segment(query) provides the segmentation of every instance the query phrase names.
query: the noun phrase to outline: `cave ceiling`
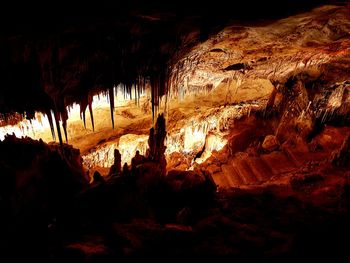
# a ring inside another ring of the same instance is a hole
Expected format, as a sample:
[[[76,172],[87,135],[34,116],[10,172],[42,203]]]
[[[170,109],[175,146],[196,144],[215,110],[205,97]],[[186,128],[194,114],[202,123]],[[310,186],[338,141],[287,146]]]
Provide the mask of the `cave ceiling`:
[[[123,84],[125,94],[137,94],[148,86],[152,90],[152,107],[156,107],[160,97],[170,91],[175,97],[180,87],[187,89],[211,86],[226,80],[234,75],[236,79],[267,79],[275,85],[285,82],[290,75],[310,68],[314,65],[322,65],[314,75],[326,82],[334,82],[335,77],[340,81],[348,81],[350,52],[350,10],[346,2],[332,1],[288,1],[281,3],[274,1],[236,3],[231,9],[223,0],[208,4],[197,1],[190,2],[180,1],[165,3],[132,0],[123,6],[104,2],[85,4],[54,1],[45,5],[30,3],[20,4],[20,9],[15,2],[3,9],[0,24],[0,75],[1,81],[0,112],[3,118],[13,113],[25,114],[27,118],[33,117],[36,110],[45,113],[53,112],[55,120],[62,120],[64,129],[68,116],[66,107],[74,103],[80,104],[81,112],[91,108],[92,96],[99,93],[113,94],[113,86]],[[324,3],[338,5],[309,11],[315,7]],[[111,112],[114,107],[113,96],[110,96]],[[280,19],[292,15],[294,19]],[[113,114],[110,115],[114,126]],[[302,12],[311,12],[297,16]]]

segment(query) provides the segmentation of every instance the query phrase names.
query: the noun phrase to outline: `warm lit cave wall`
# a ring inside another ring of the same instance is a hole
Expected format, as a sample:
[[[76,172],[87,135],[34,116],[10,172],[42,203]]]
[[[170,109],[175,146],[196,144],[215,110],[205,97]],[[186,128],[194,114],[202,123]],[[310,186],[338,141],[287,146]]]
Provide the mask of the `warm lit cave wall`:
[[[263,138],[268,135],[276,136],[279,145],[287,141],[302,142],[310,141],[325,125],[347,125],[349,121],[349,80],[348,65],[350,54],[348,7],[322,6],[309,12],[268,23],[262,26],[236,25],[227,27],[207,40],[194,46],[187,55],[178,61],[173,68],[171,76],[171,85],[167,100],[169,105],[159,108],[166,112],[167,124],[167,156],[169,168],[188,169],[210,157],[212,151],[224,150],[232,154],[245,149],[250,143],[263,144]],[[120,140],[110,140],[99,145],[83,156],[85,165],[90,168],[94,166],[109,167],[113,161],[113,148],[121,148],[123,157],[125,145],[145,154],[147,129],[144,134],[130,134]],[[247,121],[246,125],[239,122],[255,115],[259,116],[257,121]],[[239,140],[235,142],[237,135],[250,137],[250,142]],[[239,135],[243,130],[258,130],[248,135]],[[132,154],[125,152],[125,161],[130,161]],[[127,129],[133,133],[133,127],[137,128],[136,124]],[[236,144],[248,145],[238,148]]]
[[[347,238],[349,229],[350,101],[350,80],[349,76],[350,40],[349,7],[323,6],[312,11],[259,25],[232,25],[191,47],[186,56],[180,58],[171,69],[169,90],[159,103],[158,110],[165,114],[167,135],[165,147],[167,171],[159,160],[146,159],[138,166],[117,176],[102,178],[89,183],[94,170],[100,170],[105,177],[114,161],[114,150],[118,148],[122,155],[122,162],[130,162],[136,150],[145,155],[149,146],[149,129],[155,124],[152,115],[152,87],[148,82],[145,97],[119,104],[115,101],[115,109],[111,109],[110,93],[101,93],[103,103],[88,101],[92,106],[95,119],[93,129],[90,114],[86,111],[86,128],[80,117],[80,109],[76,106],[73,119],[66,121],[70,144],[47,143],[29,138],[19,139],[9,135],[0,144],[0,168],[1,172],[0,195],[0,257],[9,254],[14,258],[50,259],[54,262],[101,262],[162,260],[179,261],[185,259],[213,258],[218,261],[247,261],[296,262],[306,259],[310,261],[328,256],[331,262],[335,257],[348,254],[347,245],[339,236]],[[68,74],[78,63],[68,61],[72,68],[45,69],[67,76],[63,80],[80,78]],[[40,121],[34,120],[25,127],[39,127]],[[116,127],[111,128],[111,111]],[[84,77],[91,71],[82,67]],[[60,59],[65,60],[64,48]]]
[[[85,167],[92,170],[98,167],[109,168],[113,162],[113,152],[116,147],[121,151],[123,163],[130,162],[136,150],[146,154],[148,132],[153,123],[152,118],[152,102],[160,112],[164,112],[167,122],[166,152],[169,169],[193,169],[197,164],[201,164],[211,157],[212,152],[233,155],[246,149],[251,143],[265,146],[269,143],[264,141],[265,135],[276,136],[278,145],[288,141],[309,140],[327,124],[347,125],[349,118],[349,76],[348,72],[349,50],[349,6],[323,6],[310,11],[260,25],[245,23],[232,24],[198,43],[198,32],[193,28],[182,37],[180,48],[168,70],[168,92],[157,105],[154,100],[157,83],[147,78],[142,80],[146,91],[144,96],[124,104],[118,104],[118,96],[113,96],[113,104],[109,92],[100,94],[107,102],[102,106],[89,100],[94,117],[94,128],[88,110],[86,110],[86,130],[80,118],[84,117],[78,106],[73,109],[77,112],[70,112],[67,127],[69,142],[75,147],[81,149]],[[90,80],[100,87],[104,80],[109,80],[110,74],[100,80],[94,76],[101,70],[105,70],[102,64],[113,62],[105,57],[104,41],[86,46],[86,61],[73,59],[79,46],[70,45],[74,39],[74,29],[71,33],[67,32],[62,35],[62,47],[58,51],[58,60],[54,62],[54,54],[45,61],[50,65],[62,65],[58,68],[43,67],[42,73],[50,78],[49,70],[61,77],[66,87],[62,92],[68,96],[69,92],[79,88],[91,72]],[[138,37],[136,43],[148,40],[148,35],[139,35],[138,27],[154,28],[146,18],[141,18],[145,20],[129,33]],[[146,49],[135,44],[135,48],[124,46],[126,52],[130,52],[132,61],[142,55]],[[133,83],[129,82],[130,85],[122,86],[122,95],[135,99],[135,90],[129,91]],[[31,134],[32,126],[41,127],[35,120],[27,126],[27,134]],[[94,48],[101,49],[101,55],[89,57]],[[80,66],[80,75],[70,75],[69,71]],[[123,71],[133,72],[135,68],[126,68],[131,65],[122,63]],[[114,116],[115,130],[111,129],[110,116]],[[162,26],[165,22],[160,16],[158,21]],[[98,93],[99,87],[88,94]],[[156,43],[162,45],[163,41],[167,42],[168,38]],[[118,88],[112,88],[112,94],[116,92]],[[55,46],[47,45],[48,51]],[[39,128],[36,137],[42,134]],[[51,126],[57,130],[55,123]]]

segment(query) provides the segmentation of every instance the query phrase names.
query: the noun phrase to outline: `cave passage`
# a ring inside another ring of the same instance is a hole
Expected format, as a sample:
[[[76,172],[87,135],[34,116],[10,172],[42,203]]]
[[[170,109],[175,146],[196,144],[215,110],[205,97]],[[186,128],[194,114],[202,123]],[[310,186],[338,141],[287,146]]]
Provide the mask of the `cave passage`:
[[[350,235],[350,73],[350,5],[348,1],[286,1],[283,6],[275,1],[237,3],[234,10],[221,1],[209,4],[181,1],[165,4],[132,0],[128,5],[114,8],[103,1],[94,8],[87,4],[83,16],[73,4],[64,17],[47,17],[47,23],[27,19],[28,14],[17,13],[20,17],[5,28],[0,20],[0,94],[0,261],[77,262],[132,262],[196,260],[212,259],[218,262],[282,262],[338,260],[348,258],[346,238]]]

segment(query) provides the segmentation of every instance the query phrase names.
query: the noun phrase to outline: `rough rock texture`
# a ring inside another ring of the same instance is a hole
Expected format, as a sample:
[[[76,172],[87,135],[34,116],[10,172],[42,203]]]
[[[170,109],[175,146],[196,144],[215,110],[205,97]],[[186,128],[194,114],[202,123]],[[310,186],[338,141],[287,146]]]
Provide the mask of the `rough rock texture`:
[[[176,94],[196,92],[198,88],[205,91],[209,86],[209,90],[214,89],[221,83],[236,86],[236,89],[230,90],[231,93],[239,92],[240,86],[245,87],[244,83],[252,82],[259,87],[259,81],[270,81],[276,84],[284,84],[290,76],[312,70],[316,72],[324,82],[333,85],[332,81],[343,81],[348,79],[347,65],[349,57],[349,7],[324,6],[310,12],[287,18],[261,26],[237,25],[229,27],[212,37],[203,44],[198,44],[190,53],[175,69],[175,76],[177,81],[173,87]]]
[[[182,163],[182,168],[189,168],[192,164],[192,160],[203,161],[208,157],[206,141],[214,137],[209,134],[216,134],[214,150],[219,150],[227,138],[231,137],[229,128],[236,119],[260,112],[265,118],[276,117],[272,128],[281,144],[288,140],[296,142],[299,140],[310,139],[318,128],[325,124],[347,123],[349,109],[349,89],[347,65],[349,54],[349,19],[347,15],[350,7],[324,6],[311,11],[261,25],[247,24],[228,27],[217,34],[213,34],[209,39],[190,48],[188,55],[179,60],[172,69],[171,88],[167,101],[168,105],[164,107],[168,124],[167,148],[166,153],[169,157],[174,151],[182,154],[184,160],[189,160],[188,164]],[[116,130],[114,139],[126,133],[142,133],[147,137],[147,128],[152,125],[151,118],[141,118],[142,114],[129,110],[134,118],[128,120],[129,125],[125,127],[116,123],[116,127],[122,127],[124,131]],[[104,144],[92,150],[88,161],[105,167],[112,163],[113,150],[107,142],[106,147],[110,148],[108,156],[102,154]],[[95,144],[104,137],[99,134]],[[110,118],[105,114],[97,119]],[[121,113],[122,117],[121,122],[125,121],[125,114]],[[97,153],[101,146],[101,155]],[[110,140],[106,134],[105,139]],[[91,135],[89,140],[94,140]],[[143,147],[138,147],[141,152]]]
[[[210,33],[185,26],[177,28],[179,21],[186,21],[186,16],[175,17],[170,14],[135,15],[128,23],[107,23],[111,26],[103,30],[105,23],[53,32],[51,39],[38,39],[23,49],[26,38],[5,38],[7,44],[0,52],[4,83],[29,87],[23,94],[29,97],[19,100],[0,101],[0,106],[13,110],[28,109],[28,118],[33,105],[43,109],[53,107],[55,117],[51,121],[51,126],[61,118],[64,129],[60,137],[69,129],[64,106],[75,101],[80,103],[84,120],[85,108],[89,108],[92,132],[79,134],[85,151],[92,149],[84,158],[86,166],[109,166],[118,158],[118,172],[104,178],[95,172],[93,184],[86,188],[79,152],[68,146],[47,145],[40,141],[10,137],[0,144],[0,164],[3,180],[0,185],[0,260],[11,258],[15,262],[120,262],[169,261],[268,262],[336,261],[348,256],[348,245],[344,240],[350,235],[349,138],[349,6],[323,6],[311,11],[279,20],[239,23],[233,21],[223,30]],[[144,109],[138,111],[129,106],[115,111],[113,81],[123,81],[125,94],[133,96]],[[107,111],[92,109],[91,95],[103,90],[110,99]],[[154,128],[148,106],[165,109]],[[37,104],[26,104],[31,95],[39,97],[41,90],[52,104],[40,104],[47,99],[38,99]],[[116,131],[98,129],[97,124],[110,118]],[[151,89],[152,96],[138,101],[138,87]],[[132,155],[131,166],[125,165],[120,173],[121,159]],[[167,88],[171,88],[167,98],[157,105],[157,99]],[[231,10],[212,2],[212,8],[229,14]],[[170,51],[177,46],[181,47],[172,57]],[[113,120],[117,112],[122,123]],[[114,154],[117,144],[122,155]],[[209,12],[201,22],[210,21]],[[15,71],[26,77],[16,79]],[[11,123],[24,117],[15,115]],[[38,73],[43,86],[38,87]],[[13,94],[9,87],[5,94]]]
[[[173,12],[167,13],[161,12],[145,15],[142,8],[134,13],[119,16],[110,22],[89,23],[78,25],[67,25],[59,28],[51,34],[44,34],[37,37],[17,34],[2,38],[0,42],[1,69],[3,84],[0,112],[7,113],[17,112],[26,114],[29,119],[34,116],[34,111],[40,111],[53,117],[51,126],[54,131],[53,123],[62,120],[63,136],[60,129],[56,129],[57,137],[62,141],[67,133],[67,106],[77,102],[81,106],[81,117],[85,119],[85,111],[88,107],[93,122],[92,95],[102,91],[110,97],[111,124],[114,128],[114,85],[123,84],[125,94],[137,100],[142,89],[150,89],[153,115],[159,106],[159,98],[169,90],[171,97],[183,98],[186,94],[214,90],[221,85],[226,98],[227,103],[264,98],[273,84],[284,84],[291,75],[315,68],[321,73],[320,79],[325,83],[331,83],[337,75],[337,81],[344,81],[348,79],[347,66],[349,55],[349,29],[348,6],[325,6],[306,13],[258,26],[244,23],[227,27],[222,31],[206,40],[213,27],[220,28],[231,14],[217,7],[221,12],[215,15],[216,19],[208,19],[207,12],[198,7],[198,17],[190,16],[185,11],[178,17]],[[257,11],[256,18],[271,13],[267,4],[262,6],[266,13]],[[11,118],[5,115],[4,120]]]
[[[262,144],[262,149],[268,152],[271,152],[278,149],[279,147],[279,143],[277,137],[273,135],[267,135],[264,140]]]

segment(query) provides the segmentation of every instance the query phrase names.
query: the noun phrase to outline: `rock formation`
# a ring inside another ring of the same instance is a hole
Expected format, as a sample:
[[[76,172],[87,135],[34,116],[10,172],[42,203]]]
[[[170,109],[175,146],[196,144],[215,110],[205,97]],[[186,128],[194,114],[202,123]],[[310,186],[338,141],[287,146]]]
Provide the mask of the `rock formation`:
[[[71,2],[64,10],[67,16],[41,14],[37,24],[33,13],[16,13],[8,23],[2,23],[4,16],[0,18],[0,71],[0,190],[0,261],[81,262],[206,261],[213,259],[218,262],[265,262],[334,261],[349,256],[346,239],[349,235],[350,197],[349,183],[350,115],[350,4],[342,1],[323,1],[333,5],[320,5],[318,0],[310,2],[286,0],[281,5],[276,0],[235,2],[235,8],[230,8],[223,1],[207,4],[202,1],[172,1],[165,3],[131,0],[126,7],[102,8],[103,1],[94,6],[84,3],[88,10],[81,15]],[[271,7],[279,7],[276,13]]]

